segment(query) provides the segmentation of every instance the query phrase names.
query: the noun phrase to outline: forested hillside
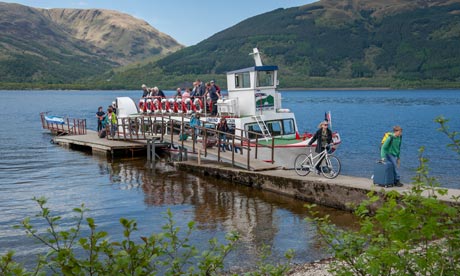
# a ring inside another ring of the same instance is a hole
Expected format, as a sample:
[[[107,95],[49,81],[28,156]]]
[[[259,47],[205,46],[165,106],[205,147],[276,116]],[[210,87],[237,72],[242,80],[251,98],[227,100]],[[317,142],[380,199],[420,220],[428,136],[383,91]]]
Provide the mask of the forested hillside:
[[[121,30],[106,28],[113,25],[111,17],[106,14],[104,24],[92,25],[83,20],[89,16],[97,16],[99,11],[71,12],[72,18],[78,17],[83,19],[63,23],[65,11],[58,10],[48,13],[18,5],[28,17],[0,9],[0,85],[5,86],[5,81],[26,83],[38,87],[66,88],[137,89],[143,83],[169,89],[186,85],[198,77],[204,80],[215,79],[225,88],[225,72],[254,65],[250,54],[255,46],[260,50],[265,64],[279,65],[280,71],[280,87],[285,88],[345,88],[349,87],[442,88],[460,87],[460,0],[322,0],[312,4],[286,9],[279,9],[247,19],[206,39],[196,45],[182,49],[162,58],[154,57],[160,51],[152,45],[149,49],[140,48],[142,34],[123,38],[117,42],[116,37]],[[128,60],[129,53],[142,56],[143,63],[133,63],[127,66],[116,66]],[[109,35],[115,39],[102,52],[103,38]],[[181,46],[168,44],[171,53]],[[30,30],[18,35],[10,30]],[[12,87],[23,86],[16,83]]]
[[[460,79],[460,1],[413,1],[407,0],[373,1],[368,0],[344,1],[323,0],[313,4],[287,9],[280,9],[250,18],[209,38],[194,46],[186,48],[147,66],[110,76],[114,82],[131,83],[135,85],[141,82],[155,81],[172,88],[175,84],[171,80],[179,83],[184,80],[179,77],[184,74],[189,79],[196,75],[212,78],[218,78],[227,71],[254,65],[249,54],[253,47],[259,47],[265,64],[275,64],[281,67],[281,87],[355,87],[359,86],[390,87],[458,87]]]
[[[158,31],[144,21],[135,18],[129,15],[113,11],[95,9],[91,10],[69,9],[40,9],[14,4],[0,2],[0,88],[79,88],[79,85],[69,86],[90,76],[100,75],[112,68],[138,61],[165,55],[184,47],[172,38]],[[83,81],[83,87],[92,85]]]

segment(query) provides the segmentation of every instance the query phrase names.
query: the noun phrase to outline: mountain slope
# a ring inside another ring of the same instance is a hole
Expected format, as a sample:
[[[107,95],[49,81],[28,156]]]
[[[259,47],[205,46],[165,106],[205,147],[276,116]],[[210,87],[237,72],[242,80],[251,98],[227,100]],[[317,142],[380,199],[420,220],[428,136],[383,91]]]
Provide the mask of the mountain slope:
[[[176,76],[181,75],[223,74],[224,72],[253,65],[252,59],[248,55],[253,47],[259,47],[265,64],[276,64],[280,66],[282,80],[281,85],[285,87],[328,86],[314,83],[326,80],[333,86],[343,84],[345,79],[351,85],[356,85],[356,81],[374,81],[369,85],[382,86],[391,86],[396,79],[402,85],[419,81],[456,82],[460,81],[460,52],[457,47],[460,43],[460,0],[391,0],[387,1],[363,0],[351,0],[345,1],[323,0],[312,4],[288,9],[279,9],[250,18],[216,34],[194,46],[186,48],[138,70],[152,72],[151,78],[160,78],[163,74]],[[134,81],[141,82],[145,79],[135,79],[136,71],[127,72]],[[114,81],[127,79],[121,75],[112,77]]]
[[[145,22],[121,13],[99,10],[67,10],[57,9],[49,10],[37,9],[17,4],[12,4],[0,2],[0,83],[31,83],[52,84],[73,83],[87,77],[101,74],[106,71],[123,64],[165,54],[183,47],[174,40],[159,32]]]
[[[67,32],[73,37],[79,40],[84,41],[94,46],[95,52],[103,50],[106,57],[121,64],[127,64],[157,55],[165,55],[183,48],[178,42],[169,36],[160,32],[151,26],[147,22],[135,18],[129,15],[115,11],[95,9],[88,10],[72,9],[50,9],[40,11],[57,24],[66,28]]]

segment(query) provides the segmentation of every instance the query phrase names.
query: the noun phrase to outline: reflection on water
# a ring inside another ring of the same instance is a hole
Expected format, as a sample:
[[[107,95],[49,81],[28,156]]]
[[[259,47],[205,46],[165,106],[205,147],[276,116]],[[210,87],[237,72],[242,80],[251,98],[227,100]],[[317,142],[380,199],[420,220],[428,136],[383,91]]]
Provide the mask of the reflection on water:
[[[177,171],[170,165],[164,162],[157,162],[156,167],[151,170],[149,163],[142,159],[128,161],[100,162],[99,169],[102,174],[107,173],[113,189],[142,191],[143,201],[150,211],[157,207],[161,209],[166,206],[181,218],[185,216],[186,220],[179,223],[185,223],[191,220],[196,221],[197,227],[198,245],[204,245],[209,238],[216,237],[222,238],[227,232],[236,231],[241,235],[241,244],[236,251],[230,257],[230,265],[254,265],[254,257],[260,253],[263,244],[273,247],[274,258],[279,259],[287,249],[294,249],[297,253],[297,261],[311,261],[327,256],[324,249],[319,245],[314,227],[304,220],[307,212],[303,202],[282,196],[211,178],[204,178]],[[355,220],[351,214],[321,207],[322,214],[329,213],[336,224],[342,227],[350,227]],[[145,223],[141,220],[139,224]]]
[[[0,115],[5,131],[0,131],[0,234],[0,255],[10,249],[15,250],[19,261],[31,261],[36,253],[43,252],[43,248],[33,240],[25,237],[21,231],[11,228],[27,216],[31,216],[40,233],[46,231],[46,224],[33,218],[38,209],[31,197],[42,196],[49,198],[48,206],[56,215],[62,215],[66,227],[71,225],[72,209],[83,203],[89,208],[88,216],[93,217],[99,229],[107,231],[114,240],[121,240],[123,236],[119,221],[121,217],[138,220],[139,236],[162,231],[161,226],[166,223],[164,216],[167,209],[171,209],[178,227],[185,229],[188,222],[193,220],[197,222],[197,229],[191,238],[196,247],[204,248],[210,238],[216,238],[223,243],[226,232],[234,230],[240,231],[241,243],[229,257],[227,266],[248,266],[254,264],[254,255],[259,253],[263,244],[272,245],[274,259],[279,259],[287,249],[292,248],[297,252],[296,262],[316,260],[327,255],[318,241],[314,227],[303,220],[307,214],[304,202],[211,178],[197,176],[178,171],[164,162],[158,162],[153,170],[144,158],[132,159],[109,159],[63,148],[50,143],[50,135],[42,131],[39,119],[39,112],[51,110],[53,114],[87,119],[89,129],[96,129],[95,113],[98,105],[105,106],[118,96],[139,97],[139,91],[1,91],[0,96]],[[441,145],[448,143],[446,137],[438,133],[433,118],[441,114],[451,119],[451,129],[460,129],[458,119],[460,100],[459,91],[283,91],[283,106],[292,110],[296,115],[300,130],[314,131],[319,121],[323,120],[325,111],[332,110],[334,130],[341,132],[343,143],[337,153],[343,162],[343,174],[368,177],[372,174],[372,161],[378,157],[378,147],[382,134],[396,123],[404,126],[404,143],[402,151],[402,170],[405,181],[409,182],[417,163],[417,149],[425,144],[427,156],[436,161],[430,164],[434,175],[440,176],[444,187],[459,187],[457,157]],[[320,211],[330,215],[333,222],[341,227],[349,227],[354,220],[349,213],[324,208]],[[34,104],[25,109],[18,109],[16,104],[25,100]]]

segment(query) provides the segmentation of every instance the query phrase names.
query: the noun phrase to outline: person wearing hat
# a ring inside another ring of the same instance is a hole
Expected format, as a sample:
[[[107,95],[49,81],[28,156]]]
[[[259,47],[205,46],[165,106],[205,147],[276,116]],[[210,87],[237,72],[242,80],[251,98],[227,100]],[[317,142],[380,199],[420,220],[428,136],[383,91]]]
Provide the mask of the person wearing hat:
[[[142,98],[144,98],[148,96],[149,94],[149,90],[145,84],[142,84],[141,89],[142,87],[143,93]]]
[[[113,101],[111,106],[114,114],[117,114],[117,108],[116,103],[117,102]]]

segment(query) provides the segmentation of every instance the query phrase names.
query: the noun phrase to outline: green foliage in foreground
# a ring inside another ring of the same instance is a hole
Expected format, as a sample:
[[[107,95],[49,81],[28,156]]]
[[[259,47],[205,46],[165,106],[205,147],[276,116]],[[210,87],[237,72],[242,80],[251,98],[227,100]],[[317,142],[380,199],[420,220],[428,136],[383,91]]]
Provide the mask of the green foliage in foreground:
[[[370,193],[368,200],[358,206],[356,213],[361,220],[359,231],[347,231],[338,229],[331,225],[327,217],[312,219],[316,224],[319,234],[324,242],[329,246],[335,258],[330,271],[336,275],[457,275],[460,270],[460,213],[459,198],[453,198],[454,204],[450,205],[439,200],[439,196],[445,196],[448,190],[439,188],[439,184],[435,178],[428,176],[428,159],[423,157],[424,147],[419,152],[420,163],[411,189],[402,195],[395,191],[386,192],[384,199],[375,193]],[[435,121],[442,125],[438,130],[448,135],[452,142],[449,146],[460,155],[460,142],[457,132],[450,132],[447,125],[448,120],[439,116]],[[371,216],[369,207],[376,204],[380,205]],[[314,213],[311,205],[310,212]]]
[[[43,198],[33,198],[39,205],[40,211],[36,216],[46,221],[48,228],[45,233],[39,233],[30,222],[30,218],[25,218],[20,226],[16,226],[16,228],[24,229],[27,235],[36,239],[48,248],[48,252],[39,256],[37,264],[33,271],[27,271],[22,264],[16,263],[13,259],[14,255],[11,251],[0,257],[0,275],[19,275],[23,276],[38,275],[111,275],[216,275],[224,269],[224,259],[232,250],[240,237],[235,231],[226,235],[227,244],[221,244],[215,239],[209,240],[208,249],[200,251],[190,243],[190,237],[195,228],[193,222],[189,222],[184,234],[175,224],[172,213],[169,209],[165,217],[167,222],[162,228],[163,232],[146,237],[140,237],[140,242],[136,243],[133,238],[133,234],[138,230],[136,221],[121,218],[120,222],[123,227],[124,240],[120,241],[111,241],[107,232],[97,230],[97,226],[93,218],[86,218],[86,224],[90,231],[89,236],[84,236],[80,233],[84,227],[85,213],[86,209],[83,204],[78,208],[72,209],[76,213],[74,226],[67,230],[58,231],[63,227],[60,225],[61,217],[52,215],[50,209],[46,207],[47,200]],[[289,262],[273,265],[262,262],[258,263],[256,272],[249,272],[244,275],[282,275],[291,268]],[[289,260],[293,257],[292,252],[288,251],[285,256]],[[262,256],[262,261],[271,252],[266,251]]]

